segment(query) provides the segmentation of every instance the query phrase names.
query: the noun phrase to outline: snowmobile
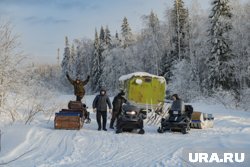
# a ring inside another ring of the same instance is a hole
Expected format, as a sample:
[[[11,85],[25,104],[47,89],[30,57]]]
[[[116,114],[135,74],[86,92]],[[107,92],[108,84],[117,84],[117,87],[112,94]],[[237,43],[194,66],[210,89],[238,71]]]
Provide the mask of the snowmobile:
[[[162,118],[161,122],[161,126],[158,128],[158,132],[161,133],[163,133],[167,131],[180,131],[184,134],[186,134],[190,129],[190,125],[192,117],[193,109],[194,108],[190,105],[185,105],[185,111],[183,114],[180,109],[176,110],[171,109],[169,112],[169,114],[166,118]]]
[[[131,132],[134,130],[140,129],[139,130],[138,134],[144,134],[145,132],[143,128],[143,120],[146,119],[147,115],[147,111],[143,109],[141,109],[135,106],[128,103],[124,104],[123,104],[121,113],[118,118],[116,128],[116,134],[121,133],[125,131],[127,132]]]

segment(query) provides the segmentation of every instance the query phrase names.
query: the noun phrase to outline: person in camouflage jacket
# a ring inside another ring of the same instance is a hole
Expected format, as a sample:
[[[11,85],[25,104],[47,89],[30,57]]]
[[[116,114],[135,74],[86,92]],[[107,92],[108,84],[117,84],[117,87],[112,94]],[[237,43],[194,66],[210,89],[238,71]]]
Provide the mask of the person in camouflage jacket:
[[[77,80],[74,80],[71,78],[70,77],[67,72],[66,75],[66,76],[69,81],[74,87],[74,93],[76,97],[76,101],[81,101],[85,94],[85,90],[84,86],[89,82],[90,76],[88,75],[86,80],[83,81],[78,78],[75,79]]]

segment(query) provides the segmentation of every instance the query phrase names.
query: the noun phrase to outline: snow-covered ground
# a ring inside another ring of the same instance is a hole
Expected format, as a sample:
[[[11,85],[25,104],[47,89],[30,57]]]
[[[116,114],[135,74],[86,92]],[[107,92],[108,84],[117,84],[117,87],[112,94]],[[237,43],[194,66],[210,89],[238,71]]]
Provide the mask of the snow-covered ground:
[[[92,124],[85,124],[82,130],[54,130],[53,117],[49,122],[47,118],[40,118],[29,125],[24,125],[20,123],[16,123],[12,125],[6,125],[1,127],[2,133],[2,146],[0,154],[0,166],[23,167],[44,167],[71,166],[79,167],[106,166],[112,166],[116,167],[121,166],[125,167],[129,166],[133,167],[138,166],[167,166],[171,167],[186,166],[181,163],[182,150],[186,148],[215,148],[224,149],[239,148],[250,149],[250,112],[236,111],[230,110],[220,105],[214,105],[202,103],[192,103],[195,110],[214,114],[215,118],[215,123],[214,128],[201,130],[196,129],[192,129],[189,134],[183,135],[180,133],[167,133],[161,134],[157,133],[157,126],[145,126],[146,133],[143,135],[132,133],[115,134],[114,130],[102,131],[97,131],[97,124],[95,118],[95,114],[91,113]],[[66,107],[68,101],[74,98],[73,96],[62,96],[59,101],[65,104],[62,108]],[[90,108],[89,111],[92,111],[91,106],[94,96],[87,96],[86,100],[87,104]]]

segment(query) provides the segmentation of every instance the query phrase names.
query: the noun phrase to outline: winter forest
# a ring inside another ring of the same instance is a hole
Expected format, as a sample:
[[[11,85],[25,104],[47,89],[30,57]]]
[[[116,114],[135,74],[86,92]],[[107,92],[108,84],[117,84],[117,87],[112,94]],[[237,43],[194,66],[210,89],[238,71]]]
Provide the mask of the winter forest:
[[[65,47],[62,55],[58,55],[58,63],[54,65],[40,65],[27,63],[25,55],[19,48],[18,36],[14,35],[14,30],[9,22],[0,21],[0,105],[1,111],[9,111],[13,121],[16,117],[18,106],[30,100],[35,101],[28,108],[25,114],[21,116],[28,122],[32,120],[32,116],[41,111],[46,112],[53,110],[53,108],[46,108],[42,102],[36,100],[41,98],[48,101],[56,93],[72,93],[72,87],[65,77],[67,71],[72,78],[78,77],[84,81],[89,74],[92,81],[86,86],[87,94],[93,94],[98,92],[100,87],[105,87],[112,96],[119,90],[119,76],[133,72],[142,71],[166,77],[168,87],[167,96],[177,92],[186,103],[202,99],[211,99],[229,106],[245,109],[249,108],[250,90],[250,2],[243,2],[224,0],[212,0],[209,9],[205,10],[201,8],[198,0],[193,0],[190,8],[181,0],[173,0],[173,4],[165,10],[165,19],[159,21],[156,10],[142,16],[143,28],[138,32],[134,32],[130,27],[129,20],[125,15],[122,19],[121,28],[112,35],[107,24],[96,28],[92,39],[81,38],[72,40],[65,36]],[[6,100],[10,96],[14,97],[15,107],[10,109]],[[26,99],[18,98],[25,95]]]
[[[220,97],[222,101],[226,96],[233,98],[238,106],[250,98],[250,58],[249,54],[250,50],[250,24],[250,3],[245,4],[241,4],[237,1],[221,0],[213,0],[211,3],[211,10],[208,12],[202,10],[197,0],[192,2],[192,6],[189,10],[182,0],[175,0],[171,8],[165,10],[166,20],[160,21],[157,16],[156,11],[152,11],[147,15],[142,16],[144,27],[140,32],[135,33],[131,30],[128,19],[124,16],[121,28],[120,33],[110,34],[108,25],[103,26],[95,30],[94,39],[76,39],[70,44],[67,36],[65,39],[65,46],[62,63],[62,76],[67,70],[73,78],[78,76],[83,80],[89,73],[91,76],[91,83],[88,90],[92,92],[97,92],[100,87],[106,87],[109,91],[114,92],[119,88],[118,78],[122,75],[138,71],[143,71],[157,75],[164,76],[168,83],[169,92],[174,92],[180,94],[184,100],[188,101],[202,97]]]

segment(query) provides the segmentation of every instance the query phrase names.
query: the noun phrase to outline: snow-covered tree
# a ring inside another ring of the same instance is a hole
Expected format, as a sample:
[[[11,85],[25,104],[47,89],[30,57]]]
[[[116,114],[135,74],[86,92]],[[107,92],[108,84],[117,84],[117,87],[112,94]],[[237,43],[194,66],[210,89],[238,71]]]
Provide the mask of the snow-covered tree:
[[[107,49],[106,38],[105,30],[104,29],[102,25],[101,27],[99,37],[99,50],[98,48],[99,52],[100,62],[102,61],[101,57],[102,59],[102,53]]]
[[[109,29],[108,26],[106,26],[105,31],[105,42],[107,46],[107,48],[110,48],[111,46],[111,34]]]
[[[71,55],[70,54],[70,47],[67,35],[65,38],[65,46],[64,50],[63,59],[61,65],[63,73],[64,74],[66,74],[66,72],[72,72],[70,68],[71,63],[70,60]]]
[[[188,60],[190,58],[189,55],[189,14],[188,10],[184,7],[184,3],[183,0],[175,0],[174,3],[174,7],[171,12],[170,17],[171,17],[170,21],[172,21],[170,23],[173,30],[172,34],[172,38],[171,43],[173,48],[173,52],[171,52],[171,56],[174,57],[175,60],[179,61],[183,59],[187,59]]]
[[[82,80],[85,80],[87,76],[87,75],[91,75],[92,63],[94,48],[93,41],[89,39],[84,39],[78,40],[80,39],[76,39],[74,40],[74,44],[76,47],[76,55],[75,60],[73,66],[75,70],[78,73],[74,76],[77,77],[78,77]],[[90,93],[91,82],[87,84],[86,89],[87,93]]]
[[[228,0],[212,0],[212,11],[209,17],[211,26],[209,35],[210,37],[211,49],[211,53],[207,60],[207,65],[209,70],[209,74],[208,78],[209,88],[213,90],[214,89],[221,88],[225,90],[228,90],[235,86],[234,79],[233,73],[234,75],[234,66],[232,62],[233,55],[231,48],[231,42],[229,38],[229,33],[232,28],[232,15]]]
[[[76,55],[77,56],[76,50],[74,44],[73,45],[72,43],[70,52],[69,67],[69,74],[72,74],[72,78],[73,76],[75,77],[79,75],[80,73],[81,72],[77,69],[79,68],[75,68],[77,67]]]
[[[23,64],[24,57],[22,52],[20,52],[18,48],[20,44],[18,40],[18,36],[13,33],[13,30],[10,22],[6,22],[0,19],[0,108],[1,108],[10,92],[18,91],[18,89],[20,85],[20,80],[22,79],[21,72],[20,68]]]
[[[112,43],[111,44],[112,48],[116,48],[121,46],[121,40],[120,40],[118,32],[116,30],[115,36],[113,37],[111,37],[111,41]]]
[[[123,22],[121,28],[122,41],[123,45],[124,48],[128,47],[132,42],[133,41],[133,37],[131,29],[129,25],[128,20],[126,17],[124,17]]]
[[[119,35],[117,31],[116,30],[115,37],[115,38],[119,40]]]
[[[156,14],[152,11],[151,12],[149,15],[145,15],[143,18],[143,20],[145,24],[145,28],[144,30],[143,28],[141,41],[143,46],[142,54],[142,60],[145,66],[145,71],[149,72],[150,73],[158,75],[161,73],[162,73],[160,65],[161,58],[164,53],[163,52],[163,42],[160,29],[160,23],[158,18]]]
[[[244,4],[240,4],[242,3],[238,1],[234,1],[230,3],[233,7],[232,12],[233,13],[232,22],[233,28],[230,34],[230,40],[233,41],[232,46],[232,51],[234,56],[233,61],[235,69],[234,70],[234,75],[236,82],[235,93],[237,101],[239,102],[245,99],[246,98],[250,99],[250,96],[247,97],[245,93],[247,92],[247,90],[250,86],[250,55],[250,41],[249,43],[250,35],[249,33],[250,29],[250,3]]]
[[[164,76],[165,80],[166,78],[167,83],[169,83],[173,75],[173,74],[172,70],[174,69],[173,66],[173,62],[175,61],[173,57],[171,55],[173,54],[166,52],[165,53],[162,57],[161,62],[162,74],[160,75]]]
[[[100,39],[100,43],[105,43],[105,32],[103,26],[101,26],[99,38]]]
[[[98,34],[97,31],[98,30],[95,30],[95,34],[94,47],[94,51],[92,61],[91,76],[92,76],[91,79],[92,83],[91,81],[92,90],[93,92],[97,92],[99,87],[99,79],[101,74],[100,73],[100,60],[99,47],[100,47]]]
[[[94,51],[92,61],[92,67],[91,71],[92,75],[92,90],[93,92],[97,92],[100,88],[100,87],[104,86],[104,83],[102,75],[103,75],[103,68],[104,68],[103,64],[104,58],[102,54],[105,49],[105,33],[103,27],[101,27],[100,34],[99,38],[98,35],[97,31],[95,31],[94,49]]]
[[[192,74],[189,79],[194,83],[193,88],[197,88],[196,85],[200,86],[198,87],[200,88],[195,91],[197,92],[206,94],[206,90],[204,85],[207,85],[206,81],[207,73],[206,64],[205,64],[207,56],[209,54],[209,49],[207,46],[208,37],[207,34],[207,28],[209,24],[207,19],[208,17],[207,12],[204,11],[200,5],[198,0],[193,0],[192,3],[189,16],[190,17],[189,22],[189,42],[190,56],[190,60],[187,65],[191,66]]]

